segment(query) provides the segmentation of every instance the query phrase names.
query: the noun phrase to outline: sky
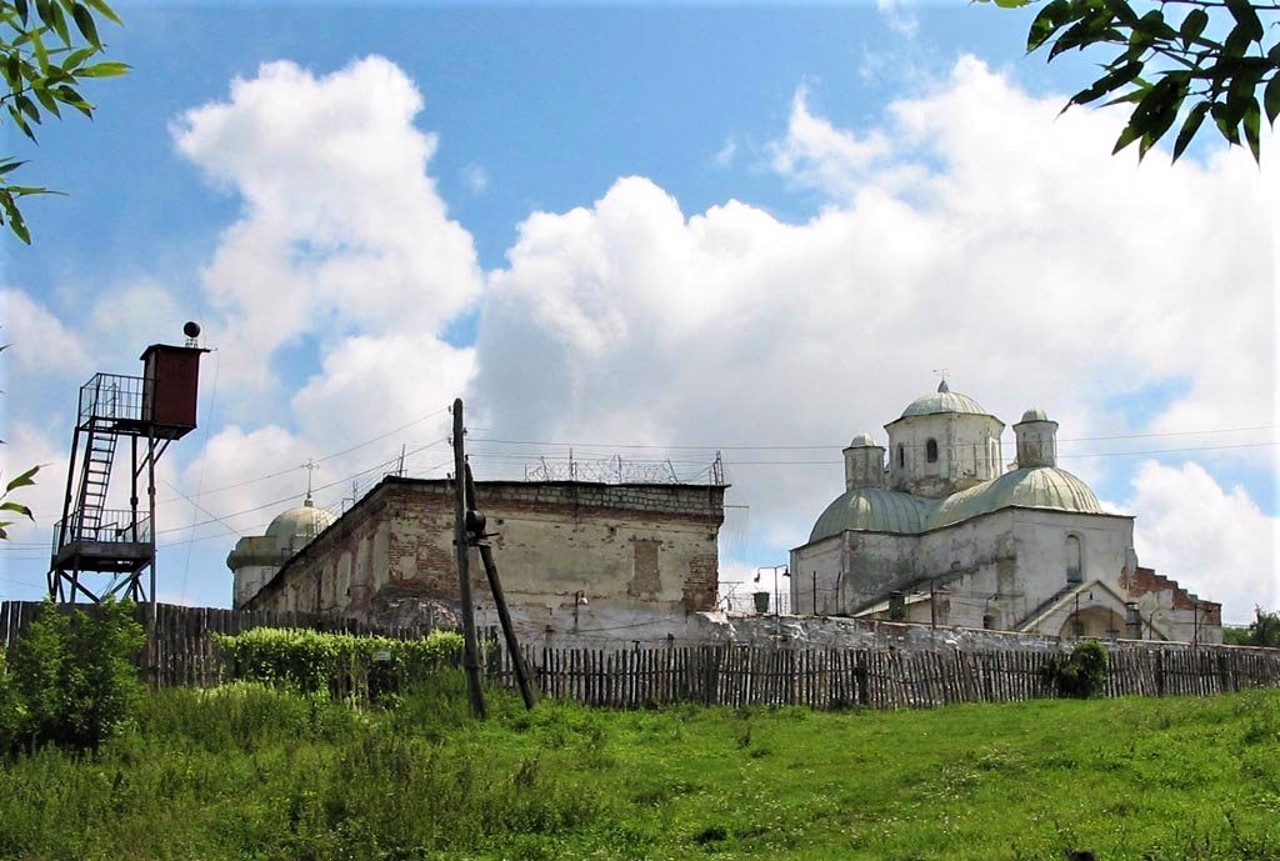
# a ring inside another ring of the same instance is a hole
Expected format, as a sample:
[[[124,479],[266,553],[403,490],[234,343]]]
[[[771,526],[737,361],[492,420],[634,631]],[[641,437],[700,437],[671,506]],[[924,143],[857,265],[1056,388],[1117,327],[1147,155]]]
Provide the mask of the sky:
[[[230,606],[229,550],[313,490],[315,504],[339,512],[390,472],[443,478],[450,469],[448,404],[462,396],[476,477],[510,477],[607,468],[705,482],[718,452],[731,487],[720,545],[722,582],[749,581],[758,567],[781,565],[843,485],[840,449],[864,430],[884,444],[884,426],[941,377],[1011,426],[1032,405],[1059,422],[1060,466],[1088,481],[1110,510],[1134,515],[1138,559],[1212,601],[1236,624],[1280,603],[1276,375],[1278,193],[1272,137],[1264,138],[1263,164],[1206,136],[1172,166],[1166,149],[1110,155],[1125,116],[1118,108],[1060,110],[1099,58],[1024,54],[1029,10],[884,1],[876,5],[598,5],[117,4],[125,27],[105,29],[110,56],[133,66],[128,77],[89,83],[96,118],[46,122],[34,147],[6,129],[5,152],[28,160],[20,179],[66,192],[26,204],[33,245],[1,237],[0,305],[4,475],[40,463],[39,485],[20,491],[36,522],[15,524],[0,551],[0,600],[41,596],[53,524],[60,517],[79,386],[97,372],[141,374],[140,352],[150,343],[180,343],[185,320],[203,326],[200,426],[159,461],[157,591],[162,601]],[[123,506],[128,477],[119,475],[112,500]]]

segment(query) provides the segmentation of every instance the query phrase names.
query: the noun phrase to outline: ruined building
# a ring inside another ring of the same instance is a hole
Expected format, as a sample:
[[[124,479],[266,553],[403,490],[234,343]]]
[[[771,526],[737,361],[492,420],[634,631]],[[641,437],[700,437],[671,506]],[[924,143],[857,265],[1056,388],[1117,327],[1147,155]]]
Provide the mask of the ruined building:
[[[571,632],[585,616],[622,625],[630,618],[676,617],[713,608],[717,592],[718,533],[723,520],[724,487],[716,485],[666,484],[607,484],[576,481],[489,481],[477,483],[478,508],[485,513],[506,596],[526,630]],[[449,613],[459,594],[453,542],[454,490],[451,480],[388,477],[339,518],[305,505],[276,517],[265,536],[242,539],[227,560],[234,575],[234,603],[237,608],[307,611],[382,622],[407,623],[406,602],[421,613]],[[473,561],[471,571],[479,606],[483,611],[488,591],[482,566]]]
[[[792,612],[1031,632],[1060,636],[1121,637],[1218,643],[1222,638],[1220,604],[1203,600],[1139,563],[1133,548],[1133,516],[1107,513],[1084,481],[1057,466],[1057,424],[1040,409],[1028,409],[1014,428],[1017,462],[1005,470],[1001,438],[1005,424],[968,396],[950,391],[946,382],[908,405],[900,417],[886,425],[888,451],[868,434],[859,434],[844,451],[846,490],[819,516],[806,543],[790,552]]]

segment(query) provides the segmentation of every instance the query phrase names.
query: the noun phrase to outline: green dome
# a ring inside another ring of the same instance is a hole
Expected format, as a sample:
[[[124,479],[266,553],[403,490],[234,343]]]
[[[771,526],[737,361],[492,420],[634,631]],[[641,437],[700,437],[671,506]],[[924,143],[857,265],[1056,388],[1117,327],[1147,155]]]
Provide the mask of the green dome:
[[[299,550],[335,521],[336,517],[325,509],[314,508],[309,497],[303,506],[287,510],[273,519],[266,531],[267,536],[275,538],[280,549]]]
[[[956,493],[937,502],[928,520],[928,528],[933,529],[958,523],[980,515],[1010,507],[1022,507],[1094,514],[1105,513],[1094,492],[1080,479],[1070,473],[1055,467],[1042,466],[1019,469],[1008,472],[996,479]]]
[[[952,413],[988,415],[987,411],[977,402],[969,396],[950,391],[944,379],[939,385],[936,392],[924,395],[911,402],[903,411],[901,418],[937,414]]]
[[[810,543],[848,531],[885,532],[903,534],[917,534],[923,530],[928,503],[912,495],[879,488],[856,488],[846,492],[832,502],[817,520],[809,538]]]
[[[1026,410],[1021,417],[1021,422],[1044,421],[1049,421],[1046,413],[1042,408],[1037,407]]]
[[[865,432],[854,437],[848,447],[854,448],[880,447],[869,433]]]
[[[909,494],[877,488],[851,489],[832,502],[817,520],[809,538],[809,544],[848,531],[917,534],[949,526],[992,512],[1013,507],[1044,509],[1076,513],[1099,514],[1105,513],[1095,494],[1080,478],[1055,467],[1033,467],[1011,471],[997,478],[938,500],[926,500]]]

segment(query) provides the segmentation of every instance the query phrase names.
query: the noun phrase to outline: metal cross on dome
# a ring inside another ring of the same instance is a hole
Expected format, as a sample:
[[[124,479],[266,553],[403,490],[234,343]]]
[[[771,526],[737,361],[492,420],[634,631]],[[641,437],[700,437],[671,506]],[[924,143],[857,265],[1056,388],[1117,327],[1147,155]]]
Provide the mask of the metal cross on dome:
[[[320,469],[320,464],[316,462],[313,458],[309,458],[307,462],[299,467],[308,471],[307,478],[307,488],[305,504],[312,505],[312,481],[314,471]]]

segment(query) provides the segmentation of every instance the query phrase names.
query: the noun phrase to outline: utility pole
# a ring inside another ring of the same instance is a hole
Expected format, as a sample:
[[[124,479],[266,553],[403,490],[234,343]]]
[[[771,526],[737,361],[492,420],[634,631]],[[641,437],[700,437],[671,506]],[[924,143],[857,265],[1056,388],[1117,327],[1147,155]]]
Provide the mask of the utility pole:
[[[478,509],[475,485],[469,462],[465,467],[467,503],[466,524],[469,541],[478,548],[495,603],[508,652],[511,656],[513,667],[526,709],[534,708],[536,698],[529,674],[510,615],[486,531],[486,518]]]
[[[466,466],[464,444],[463,401],[458,397],[453,404],[453,433],[455,500],[455,525],[454,534],[455,552],[459,578],[460,600],[463,619],[464,645],[463,663],[467,676],[472,716],[483,719],[487,712],[480,681],[477,641],[469,571],[470,551],[466,521]]]

